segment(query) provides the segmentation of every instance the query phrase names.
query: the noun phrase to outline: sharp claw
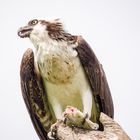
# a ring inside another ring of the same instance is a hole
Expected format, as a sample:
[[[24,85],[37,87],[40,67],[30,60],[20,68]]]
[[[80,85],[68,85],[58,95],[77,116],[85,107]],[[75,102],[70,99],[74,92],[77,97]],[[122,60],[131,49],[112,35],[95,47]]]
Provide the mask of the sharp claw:
[[[87,119],[89,117],[88,113],[86,113],[84,118]]]
[[[83,119],[82,125],[84,125],[85,122],[88,117],[88,113],[86,113]]]
[[[64,123],[66,126],[67,120],[67,118],[64,118]]]
[[[56,140],[57,134],[57,126],[53,126],[51,129],[51,130],[48,134],[48,136],[49,140]]]
[[[49,132],[48,135],[49,140],[56,140],[56,138],[52,136],[52,132]]]

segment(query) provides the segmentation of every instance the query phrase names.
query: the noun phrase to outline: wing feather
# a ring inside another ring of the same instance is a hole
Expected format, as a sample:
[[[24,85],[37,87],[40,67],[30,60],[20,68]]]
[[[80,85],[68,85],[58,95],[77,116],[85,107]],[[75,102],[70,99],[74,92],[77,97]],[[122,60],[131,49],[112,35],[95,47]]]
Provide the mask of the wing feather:
[[[37,73],[35,69],[34,62],[34,55],[32,50],[30,49],[28,49],[23,56],[21,64],[20,72],[21,84],[21,88],[23,97],[27,108],[36,131],[41,140],[47,140],[47,133],[51,125],[51,116],[48,105],[47,104],[47,99],[45,95],[46,95],[44,91],[43,84],[41,78]]]
[[[94,53],[88,44],[82,37],[78,37],[78,47],[76,47],[77,52],[84,69],[87,76],[93,92],[93,96],[94,96],[96,102],[99,106],[100,111],[103,112],[109,116],[113,118],[114,116],[114,110],[113,103],[110,91],[105,74],[105,73],[102,67]]]

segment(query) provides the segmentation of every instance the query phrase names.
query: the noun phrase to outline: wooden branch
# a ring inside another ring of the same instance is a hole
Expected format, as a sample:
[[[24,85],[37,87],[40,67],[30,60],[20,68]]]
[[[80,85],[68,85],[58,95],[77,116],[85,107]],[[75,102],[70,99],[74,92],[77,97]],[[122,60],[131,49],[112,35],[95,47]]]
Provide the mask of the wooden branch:
[[[51,134],[55,135],[56,138],[62,140],[132,140],[129,137],[121,127],[121,126],[112,119],[103,113],[101,113],[100,117],[100,121],[103,125],[104,127],[104,131],[100,131],[92,130],[93,131],[77,128],[76,127],[72,128],[70,127],[65,125],[62,120],[58,121],[57,123],[52,126]]]

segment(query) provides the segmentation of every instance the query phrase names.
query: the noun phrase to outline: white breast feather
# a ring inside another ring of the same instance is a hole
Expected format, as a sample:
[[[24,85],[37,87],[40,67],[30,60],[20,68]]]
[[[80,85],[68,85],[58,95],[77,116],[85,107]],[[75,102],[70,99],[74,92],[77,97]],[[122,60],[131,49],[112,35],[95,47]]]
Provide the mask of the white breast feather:
[[[43,27],[39,25],[37,26],[36,27],[36,32],[33,32],[30,37],[32,41],[36,48],[36,60],[39,66],[43,79],[46,90],[47,90],[47,94],[50,105],[54,112],[56,118],[59,118],[66,107],[70,105],[76,107],[85,113],[91,114],[93,97],[92,99],[92,92],[82,66],[75,50],[73,50],[74,44],[73,46],[69,46],[68,47],[67,42],[58,42],[53,40],[48,37],[48,34],[46,30],[44,33],[44,27]]]

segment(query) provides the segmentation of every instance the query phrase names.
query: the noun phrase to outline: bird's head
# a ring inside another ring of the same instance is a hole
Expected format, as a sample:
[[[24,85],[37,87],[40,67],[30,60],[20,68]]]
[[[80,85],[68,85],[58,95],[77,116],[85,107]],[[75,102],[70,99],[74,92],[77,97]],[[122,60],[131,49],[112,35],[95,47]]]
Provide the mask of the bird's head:
[[[26,37],[30,38],[32,42],[36,45],[38,44],[36,43],[43,42],[49,42],[50,40],[53,41],[62,42],[60,41],[65,41],[71,44],[75,43],[76,41],[76,36],[73,36],[65,31],[63,27],[63,24],[59,21],[61,20],[57,19],[52,21],[39,20],[35,19],[30,21],[29,21],[27,25],[23,27],[21,27],[18,31],[18,35],[22,38],[26,38]]]

